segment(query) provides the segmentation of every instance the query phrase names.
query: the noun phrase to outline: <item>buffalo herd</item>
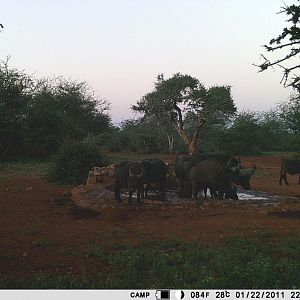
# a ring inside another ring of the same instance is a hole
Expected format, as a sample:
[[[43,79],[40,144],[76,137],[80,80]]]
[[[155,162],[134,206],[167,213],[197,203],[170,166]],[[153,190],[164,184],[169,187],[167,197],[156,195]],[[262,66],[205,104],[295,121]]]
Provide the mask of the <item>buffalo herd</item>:
[[[113,188],[116,202],[121,202],[121,189],[126,188],[129,193],[129,203],[132,203],[132,194],[136,192],[138,205],[142,198],[146,196],[149,188],[154,187],[160,191],[160,200],[166,200],[166,186],[170,186],[171,179],[180,185],[180,197],[190,197],[201,200],[207,196],[207,190],[209,189],[211,197],[219,199],[238,199],[237,190],[237,185],[245,189],[250,189],[250,180],[255,171],[256,167],[253,163],[253,168],[242,168],[240,159],[224,154],[198,154],[190,156],[183,156],[177,157],[175,163],[168,164],[159,159],[146,159],[134,161],[124,161],[114,166],[114,171]],[[281,165],[279,185],[283,179],[288,186],[286,174],[299,174],[298,182],[300,185],[300,159],[283,159]]]
[[[155,188],[160,191],[160,200],[166,200],[166,186],[171,186],[175,184],[179,184],[180,188],[179,192],[182,197],[186,197],[203,200],[207,195],[207,190],[209,189],[211,197],[219,199],[238,199],[237,191],[237,185],[245,189],[250,189],[250,180],[255,171],[256,167],[253,163],[253,168],[242,168],[240,159],[224,154],[196,154],[191,156],[179,156],[174,163],[168,164],[159,159],[147,159],[132,161],[124,161],[114,166],[113,188],[116,202],[121,202],[121,190],[125,188],[129,193],[129,203],[132,203],[132,195],[136,191],[138,204],[140,204],[142,198],[146,196],[149,188]],[[300,185],[300,159],[283,159],[281,164],[279,184],[284,180],[287,185],[287,174],[293,175],[299,174],[298,184]]]
[[[248,169],[241,166],[240,160],[232,156],[223,154],[212,154],[208,155],[200,154],[189,156],[184,156],[178,157],[174,164],[167,164],[159,159],[147,159],[135,161],[124,161],[119,164],[115,165],[113,186],[116,201],[121,203],[121,189],[126,188],[129,193],[129,203],[131,203],[133,193],[136,192],[138,205],[142,197],[147,196],[147,192],[150,186],[155,185],[160,192],[160,196],[161,200],[166,200],[166,195],[165,190],[168,182],[175,172],[176,180],[180,186],[180,194],[184,197],[191,197],[202,200],[202,192],[205,198],[208,188],[212,197],[221,199],[225,198],[238,199],[236,190],[236,186],[240,186],[245,189],[250,189],[250,179],[257,167],[253,164],[252,168]]]

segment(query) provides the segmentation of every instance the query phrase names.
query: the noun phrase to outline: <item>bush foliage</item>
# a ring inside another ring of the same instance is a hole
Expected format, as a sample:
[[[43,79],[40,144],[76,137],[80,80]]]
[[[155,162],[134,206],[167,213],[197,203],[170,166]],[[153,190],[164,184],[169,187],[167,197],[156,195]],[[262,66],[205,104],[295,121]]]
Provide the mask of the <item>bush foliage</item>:
[[[108,105],[106,101],[95,96],[86,82],[79,82],[62,78],[48,79],[38,80],[16,69],[9,67],[7,62],[0,62],[0,161],[11,160],[28,157],[46,159],[55,153],[64,140],[69,139],[73,139],[80,140],[89,135],[99,135],[111,130],[110,118],[107,114]]]
[[[99,152],[99,148],[93,144],[89,144],[84,142],[74,141],[67,141],[61,145],[56,155],[54,155],[50,168],[49,175],[50,179],[59,183],[64,184],[79,184],[85,182],[87,178],[88,172],[95,166],[104,166],[108,164],[108,162],[103,155]]]

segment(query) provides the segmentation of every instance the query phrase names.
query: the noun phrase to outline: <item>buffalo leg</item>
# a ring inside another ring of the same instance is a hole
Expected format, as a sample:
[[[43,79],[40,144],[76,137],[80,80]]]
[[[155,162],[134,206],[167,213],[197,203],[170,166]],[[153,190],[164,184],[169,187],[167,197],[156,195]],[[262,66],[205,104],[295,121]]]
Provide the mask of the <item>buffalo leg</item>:
[[[182,195],[184,194],[184,179],[180,177],[180,179],[178,176],[177,178],[179,182],[180,189],[179,190],[179,194]]]
[[[211,198],[212,198],[216,199],[218,196],[217,190],[214,188],[210,188],[210,190]]]
[[[225,198],[228,199],[238,200],[238,197],[237,192],[235,187],[228,187],[225,191]]]
[[[283,184],[282,183],[283,175],[281,173],[280,176],[279,185]]]
[[[192,197],[193,199],[197,199],[197,197],[199,190],[198,188],[193,188],[192,193]]]
[[[143,188],[144,197],[148,197],[148,187],[146,183],[145,185],[144,183]]]
[[[205,200],[207,197],[207,193],[208,189],[206,186],[203,190],[204,194],[204,195]]]
[[[288,174],[286,173],[282,173],[284,174],[280,174],[280,178],[279,185],[281,185],[282,179],[285,181],[286,185],[289,185],[287,181],[286,175]]]
[[[286,178],[287,173],[284,173],[283,176],[283,180],[285,181],[286,185],[289,185],[287,181],[287,176]]]
[[[132,204],[132,197],[133,191],[129,191],[129,195],[128,202],[130,204]]]
[[[192,186],[192,182],[189,180],[185,180],[184,189],[184,194],[185,196],[189,197],[191,196]]]
[[[228,193],[228,190],[224,191],[226,190],[220,189],[219,188],[218,195],[218,199],[222,200],[223,199],[225,198],[228,199],[228,195],[227,197]]]
[[[141,203],[140,199],[141,197],[141,190],[138,189],[137,192],[137,202],[139,206]]]
[[[121,185],[120,181],[115,178],[114,180],[113,187],[115,201],[118,203],[122,202],[120,194],[121,194],[121,189],[122,185]]]
[[[164,184],[161,183],[160,186],[160,190],[161,198],[164,202],[166,199],[165,186],[165,182]]]
[[[140,194],[141,194],[141,198],[144,199],[146,196],[146,184],[142,184],[144,185],[142,186]]]
[[[120,189],[119,188],[115,188],[114,191],[115,201],[118,203],[123,202],[121,200],[120,193]]]

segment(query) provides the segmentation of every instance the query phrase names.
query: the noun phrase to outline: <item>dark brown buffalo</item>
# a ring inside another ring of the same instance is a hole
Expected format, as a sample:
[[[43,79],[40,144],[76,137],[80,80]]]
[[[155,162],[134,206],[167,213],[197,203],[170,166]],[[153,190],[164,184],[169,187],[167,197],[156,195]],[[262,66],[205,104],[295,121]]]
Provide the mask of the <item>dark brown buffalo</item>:
[[[232,156],[224,154],[198,154],[190,157],[182,156],[176,159],[175,170],[176,176],[180,184],[181,189],[180,193],[186,196],[191,196],[192,186],[190,174],[191,169],[198,163],[207,159],[213,159],[225,168],[226,167],[230,168],[232,171],[236,171],[239,167],[239,160]]]
[[[165,190],[167,178],[167,166],[162,160],[158,159],[145,159],[140,162],[144,171],[143,175],[142,180],[145,186],[145,196],[147,196],[147,193],[150,185],[151,186],[157,185],[159,190],[160,191],[162,200],[165,200]]]
[[[282,178],[285,182],[287,186],[288,185],[287,178],[287,174],[294,175],[299,173],[298,184],[300,184],[300,159],[283,159],[281,164],[280,177],[279,184],[280,186],[282,182]]]
[[[200,190],[205,190],[209,187],[212,192],[212,195],[220,195],[220,197],[224,194],[233,199],[237,199],[235,188],[234,189],[233,184],[241,185],[245,189],[250,189],[250,185],[249,181],[255,170],[255,164],[252,169],[233,169],[228,163],[227,165],[220,161],[214,158],[210,158],[199,162],[191,169],[190,174],[191,181],[192,185],[192,194],[193,198],[197,198],[197,195]]]
[[[143,180],[144,170],[142,165],[140,161],[125,161],[115,166],[114,173],[114,180],[113,187],[116,201],[121,202],[120,192],[122,188],[127,188],[129,192],[129,197],[128,202],[131,203],[132,201],[132,196],[135,191],[137,191],[137,201],[140,205],[140,200],[141,194],[143,190]]]

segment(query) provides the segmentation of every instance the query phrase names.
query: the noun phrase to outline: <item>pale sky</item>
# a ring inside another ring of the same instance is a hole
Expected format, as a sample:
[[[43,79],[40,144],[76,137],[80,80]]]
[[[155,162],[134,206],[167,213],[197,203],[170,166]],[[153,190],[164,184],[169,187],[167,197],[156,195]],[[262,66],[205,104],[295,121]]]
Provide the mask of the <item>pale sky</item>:
[[[38,78],[58,76],[87,81],[99,97],[106,99],[112,104],[110,114],[115,123],[133,116],[130,106],[151,90],[158,74],[163,72],[166,79],[178,72],[196,77],[207,87],[214,85],[231,85],[234,100],[239,110],[266,110],[287,99],[292,89],[284,89],[280,83],[282,72],[278,69],[257,73],[257,69],[251,63],[261,63],[260,53],[270,57],[261,46],[280,34],[285,25],[285,14],[277,14],[284,3],[288,5],[296,2],[291,0],[240,0],[117,0],[98,1],[86,0],[46,1],[36,0],[18,1],[14,0],[6,1],[0,0],[0,22],[6,27],[0,34],[0,60],[10,56],[10,65]]]

